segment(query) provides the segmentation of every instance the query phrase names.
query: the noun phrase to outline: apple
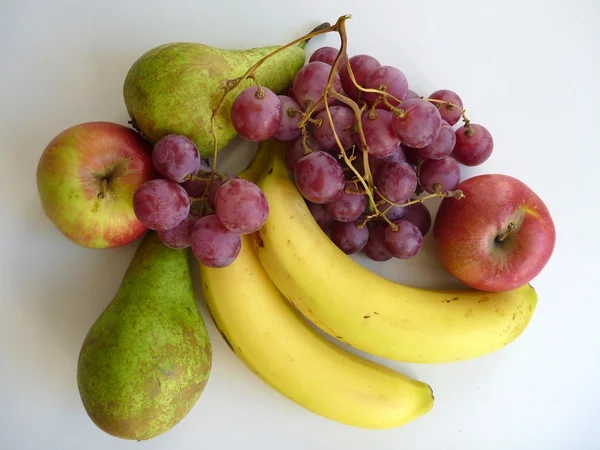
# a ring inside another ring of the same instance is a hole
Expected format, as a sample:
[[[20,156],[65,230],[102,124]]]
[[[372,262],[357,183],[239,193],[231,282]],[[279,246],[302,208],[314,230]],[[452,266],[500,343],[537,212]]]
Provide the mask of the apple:
[[[444,198],[436,215],[433,232],[438,255],[442,265],[450,274],[466,285],[479,290],[493,292],[510,290],[526,284],[539,274],[549,260],[554,249],[556,236],[554,223],[545,204],[527,185],[515,178],[499,174],[487,174],[473,177],[462,182],[458,186],[465,196],[461,199]]]
[[[132,201],[134,193],[142,184],[156,176],[151,157],[152,147],[139,133],[127,127],[112,122],[87,122],[75,125],[63,131],[51,140],[42,153],[37,169],[37,187],[43,210],[52,222],[68,239],[81,246],[91,248],[110,248],[124,245],[138,238],[147,230],[135,216]]]

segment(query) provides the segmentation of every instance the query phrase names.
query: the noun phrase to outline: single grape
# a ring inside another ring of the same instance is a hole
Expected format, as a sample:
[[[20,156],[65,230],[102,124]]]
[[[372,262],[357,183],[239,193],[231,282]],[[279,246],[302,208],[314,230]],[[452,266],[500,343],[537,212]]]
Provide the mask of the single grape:
[[[166,230],[173,228],[180,224],[187,216],[190,210],[190,202],[186,192],[180,185],[170,180],[162,179],[155,179],[146,182],[136,190],[133,199],[133,206],[134,212],[139,221],[145,226],[150,229],[159,231]]]
[[[409,89],[407,93],[406,100],[416,98],[422,98],[417,93]]]
[[[469,137],[466,127],[462,127],[456,130],[456,142],[451,156],[455,158],[460,163],[467,166],[476,166],[486,161],[490,156],[493,150],[493,138],[486,128],[477,124],[470,124],[474,134]]]
[[[370,228],[369,233],[368,240],[362,251],[367,257],[374,261],[383,262],[391,259],[393,256],[387,249],[384,242],[385,236],[385,225],[381,223],[378,223]]]
[[[241,249],[241,240],[240,235],[229,230],[222,224],[216,214],[212,214],[203,217],[196,221],[191,234],[191,245],[192,251],[200,263],[208,267],[219,268],[227,266],[235,261]]]
[[[417,176],[415,170],[408,163],[399,161],[388,164],[379,170],[375,180],[375,184],[379,192],[386,198],[395,203],[402,203],[412,196],[417,186]]]
[[[359,85],[364,87],[364,81],[368,74],[375,69],[381,66],[378,60],[373,57],[368,55],[360,54],[352,57],[348,60],[356,81]],[[359,99],[360,92],[353,83],[345,64],[339,73],[341,81],[341,86],[346,94],[355,101]]]
[[[196,145],[190,139],[185,136],[176,134],[169,134],[158,140],[153,148],[152,155],[153,164],[156,169],[163,177],[181,184],[187,175],[197,173],[201,166],[201,160]]]
[[[294,97],[304,111],[316,103],[319,102],[315,111],[319,111],[325,108],[322,99],[328,80],[331,69],[330,65],[320,61],[315,61],[307,64],[298,71],[294,80],[293,89],[294,87]],[[336,73],[333,80],[332,87],[336,92],[341,92],[341,84],[339,75]],[[328,102],[331,106],[335,101],[334,97],[328,96]]]
[[[201,217],[191,214],[189,214],[181,223],[172,229],[161,231],[157,231],[158,238],[168,247],[175,249],[181,249],[191,247],[191,233],[196,221]]]
[[[332,47],[321,47],[314,52],[309,59],[309,63],[312,62],[319,61],[327,64],[333,66],[335,60],[340,50]],[[338,72],[345,64],[345,58],[342,58],[338,64]]]
[[[456,124],[461,117],[461,111],[457,108],[451,105],[435,103],[433,103],[439,110],[441,117],[452,126]],[[432,93],[428,98],[440,100],[452,103],[453,104],[459,106],[460,109],[463,109],[463,104],[461,99],[454,91],[443,89],[442,90],[438,90]]]
[[[417,254],[421,247],[423,238],[418,228],[412,223],[406,220],[399,220],[393,223],[399,228],[396,232],[388,224],[385,228],[384,241],[387,250],[396,258],[405,259],[411,258]]]
[[[350,149],[355,143],[354,133],[350,132],[351,128],[355,126],[355,119],[353,111],[349,108],[344,106],[331,106],[329,109],[334,125],[336,133],[344,149]],[[325,150],[339,150],[338,146],[333,133],[326,110],[323,110],[316,115],[314,119],[322,121],[320,126],[314,126],[313,131],[315,138]]]
[[[405,211],[403,218],[417,226],[421,233],[423,237],[427,235],[431,227],[432,222],[432,218],[430,213],[426,206],[422,202],[418,202],[404,207]],[[389,219],[393,221],[395,219]]]
[[[305,155],[305,152],[303,144],[303,136],[299,136],[288,148],[286,155],[286,163],[288,170],[292,173],[294,173],[296,162]],[[322,151],[323,149],[316,139],[312,136],[308,136],[306,142],[309,149],[315,152],[318,151]]]
[[[361,194],[349,194],[343,191],[333,200],[333,201],[327,204],[327,210],[334,220],[345,223],[352,222],[359,218],[364,211],[367,203],[366,196]]]
[[[234,179],[228,181],[221,185],[216,194],[215,203],[216,214],[223,225],[230,230],[239,234],[247,234],[255,232],[263,226],[267,219],[269,212],[269,205],[266,197],[257,185],[249,181],[242,179]]]
[[[394,151],[385,157],[377,158],[370,155],[369,160],[370,166],[373,174],[379,170],[386,165],[397,161],[406,162],[406,157],[403,150],[401,146],[398,146]]]
[[[398,69],[391,66],[379,66],[368,74],[364,81],[363,88],[383,90],[387,92],[401,101],[405,101],[408,90],[408,83],[404,74]],[[372,105],[382,95],[369,92],[364,92],[361,97],[366,101],[368,105]],[[399,103],[388,99],[391,104],[395,106]],[[388,87],[393,80],[394,82],[389,89]],[[383,102],[380,104],[383,106]]]
[[[366,246],[369,236],[369,231],[367,227],[358,228],[357,224],[353,222],[344,223],[340,222],[334,222],[331,228],[331,241],[346,254],[352,254],[360,252]]]
[[[391,221],[394,221],[402,218],[405,216],[407,207],[390,205],[389,203],[385,201],[378,205],[378,209],[381,213],[387,210],[384,215]]]
[[[235,129],[240,136],[248,140],[257,142],[265,140],[272,136],[279,126],[282,120],[282,105],[277,95],[269,89],[264,87],[251,86],[242,91],[236,98],[233,103],[231,111],[231,120]]]
[[[344,190],[344,174],[341,166],[335,158],[329,154],[324,152],[313,152],[308,155],[301,158],[297,163],[295,169],[295,177],[296,185],[301,194],[308,200],[314,203],[328,203],[337,197]]]
[[[449,155],[455,147],[456,137],[454,130],[446,121],[442,121],[442,126],[438,135],[431,144],[421,148],[413,149],[415,154],[416,158],[425,160],[428,159],[435,159],[433,160],[441,159]]]
[[[382,109],[376,109],[372,111],[368,110],[363,112],[361,119],[365,139],[369,148],[369,156],[377,158],[382,158],[392,154],[397,150],[400,143],[400,140],[391,128],[392,113]]]
[[[421,148],[432,143],[439,133],[442,124],[442,120],[438,109],[428,101],[420,99],[411,99],[403,102],[401,108],[405,114],[401,117],[394,113],[392,117],[392,128],[399,137],[402,143],[410,147]]]
[[[454,158],[448,157],[438,160],[426,160],[422,165],[419,172],[419,180],[422,186],[427,192],[432,193],[436,192],[436,185],[439,184],[438,190],[443,191],[455,190],[460,180],[460,167]]]
[[[334,221],[333,219],[327,210],[327,204],[319,204],[306,201],[307,206],[316,222],[324,232],[328,232],[330,229]]]
[[[283,95],[279,95],[278,97],[282,107],[282,119],[280,125],[271,137],[274,139],[281,141],[290,141],[296,138],[301,134],[301,129],[297,127],[302,117],[300,105],[291,97]]]

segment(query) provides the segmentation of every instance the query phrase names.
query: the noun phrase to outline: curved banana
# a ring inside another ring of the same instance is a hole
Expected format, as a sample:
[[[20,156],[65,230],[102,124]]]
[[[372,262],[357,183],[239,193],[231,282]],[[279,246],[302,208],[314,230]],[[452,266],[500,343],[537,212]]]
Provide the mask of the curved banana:
[[[280,291],[313,323],[327,333],[360,350],[379,356],[395,360],[418,363],[437,363],[469,359],[492,352],[511,342],[520,335],[529,323],[537,303],[537,295],[530,284],[508,292],[492,293],[470,290],[427,290],[397,284],[372,273],[339,250],[315,222],[302,197],[288,176],[284,160],[284,147],[270,140],[270,148],[260,150],[273,154],[257,182],[267,196],[270,206],[270,213],[267,222],[255,237],[254,245],[262,265]]]
[[[392,370],[349,353],[327,340],[305,322],[278,290],[264,270],[252,248],[252,236],[242,236],[242,249],[235,262],[226,267],[215,269],[200,265],[201,284],[205,300],[218,329],[237,356],[257,375],[282,394],[306,408],[320,415],[345,424],[363,428],[381,429],[399,426],[424,414],[432,408],[434,400],[429,386]]]

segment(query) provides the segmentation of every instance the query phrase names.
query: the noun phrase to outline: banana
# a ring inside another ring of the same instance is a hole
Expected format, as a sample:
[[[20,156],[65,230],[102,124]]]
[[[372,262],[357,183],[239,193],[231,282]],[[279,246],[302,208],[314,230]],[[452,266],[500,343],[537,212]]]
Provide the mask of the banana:
[[[268,220],[252,241],[264,268],[277,287],[298,310],[324,332],[360,350],[393,360],[417,363],[439,363],[469,359],[495,351],[516,339],[528,325],[537,304],[537,294],[530,284],[507,292],[492,293],[473,290],[430,290],[411,287],[391,282],[369,271],[337,248],[315,222],[302,197],[288,176],[285,164],[285,150],[281,144],[271,141],[268,148],[264,147],[260,150],[270,153],[270,161],[256,182],[267,196],[271,208]]]
[[[283,297],[264,270],[252,248],[252,236],[242,236],[242,248],[236,260],[227,267],[215,269],[200,265],[199,269],[203,294],[215,324],[230,347],[248,368],[280,393],[313,412],[340,423],[363,428],[380,429],[400,426],[426,413],[432,408],[434,400],[430,386],[345,351],[316,332]],[[254,169],[256,160],[242,177],[249,178]]]

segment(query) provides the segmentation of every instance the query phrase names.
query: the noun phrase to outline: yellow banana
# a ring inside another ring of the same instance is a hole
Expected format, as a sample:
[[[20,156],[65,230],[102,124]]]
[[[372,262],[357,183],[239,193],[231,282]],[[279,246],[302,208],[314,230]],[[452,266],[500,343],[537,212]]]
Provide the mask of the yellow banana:
[[[492,352],[511,342],[521,334],[529,322],[537,304],[537,295],[530,284],[508,292],[492,293],[470,290],[429,290],[410,287],[391,282],[369,271],[339,250],[315,222],[303,199],[287,175],[283,145],[271,141],[268,148],[260,150],[272,154],[257,182],[268,198],[270,209],[269,219],[255,237],[254,246],[262,265],[279,290],[311,321],[323,331],[356,348],[374,355],[400,361],[420,363],[437,363],[469,359]]]
[[[252,236],[242,236],[242,249],[236,260],[227,267],[215,269],[200,265],[201,284],[205,300],[219,330],[237,356],[257,375],[282,394],[306,408],[320,415],[344,424],[365,428],[380,429],[399,426],[424,414],[432,408],[434,400],[429,386],[385,367],[360,358],[340,348],[323,337],[305,322],[278,290],[264,270],[252,248]],[[253,170],[252,166],[244,175],[246,179]]]

